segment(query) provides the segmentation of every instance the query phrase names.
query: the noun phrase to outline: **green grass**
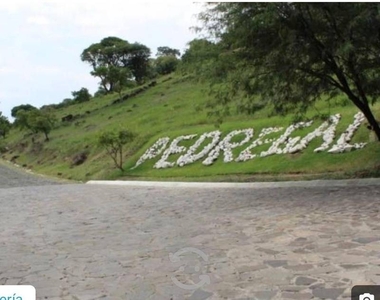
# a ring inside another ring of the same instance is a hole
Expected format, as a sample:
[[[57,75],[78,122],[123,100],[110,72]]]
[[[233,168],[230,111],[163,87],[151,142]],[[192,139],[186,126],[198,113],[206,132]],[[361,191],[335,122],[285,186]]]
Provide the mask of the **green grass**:
[[[376,142],[369,143],[364,149],[342,154],[314,153],[314,149],[323,143],[321,138],[313,140],[305,151],[292,155],[278,155],[262,158],[256,158],[247,162],[222,163],[222,156],[211,166],[205,166],[199,161],[191,165],[161,170],[153,169],[153,165],[159,158],[147,161],[136,169],[130,170],[142,154],[159,138],[165,136],[174,137],[187,134],[199,134],[217,129],[216,120],[208,115],[206,110],[199,109],[209,98],[206,86],[174,77],[169,80],[165,77],[158,80],[157,85],[122,103],[111,105],[114,100],[118,98],[117,94],[92,99],[90,102],[79,104],[56,110],[56,114],[59,119],[68,114],[83,116],[69,123],[59,122],[57,128],[52,131],[50,142],[44,142],[41,135],[33,145],[27,133],[13,130],[5,142],[11,150],[2,156],[8,160],[18,154],[17,163],[44,174],[77,180],[102,179],[113,179],[117,178],[130,179],[146,178],[165,180],[260,180],[286,178],[312,178],[316,176],[333,177],[377,176],[380,163],[380,145]],[[117,128],[128,129],[137,134],[137,138],[126,147],[125,171],[121,172],[115,169],[111,160],[104,151],[96,146],[96,140],[99,132]],[[292,123],[292,116],[281,117],[277,116],[270,117],[270,108],[259,111],[255,116],[233,113],[227,117],[218,129],[225,135],[233,129],[254,128],[256,135],[264,127],[280,126],[285,127]],[[342,118],[337,129],[337,138],[352,121],[357,109],[351,105],[341,96],[328,103],[320,100],[315,108],[311,108],[307,116],[313,118],[318,112],[326,114],[342,113]],[[368,142],[370,132],[362,125],[354,137],[353,142]],[[311,127],[295,131],[292,136],[304,136],[320,125],[323,121],[316,118]],[[73,167],[71,163],[74,156],[81,152],[87,152],[88,158],[84,164]],[[254,152],[258,153],[269,148],[270,144],[255,148]],[[250,144],[232,150],[235,156]],[[189,147],[196,139],[189,141],[185,141],[180,144]],[[379,118],[380,106],[378,105],[373,108]],[[170,156],[169,161],[175,161],[180,155]],[[281,132],[267,137],[271,138],[279,136]],[[236,142],[242,136],[233,138]]]

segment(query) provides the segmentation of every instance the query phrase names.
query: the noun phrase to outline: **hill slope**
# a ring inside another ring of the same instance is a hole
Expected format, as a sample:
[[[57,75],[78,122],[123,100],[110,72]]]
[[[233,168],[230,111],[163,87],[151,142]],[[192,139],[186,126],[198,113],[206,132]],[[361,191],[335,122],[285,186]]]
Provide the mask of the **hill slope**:
[[[146,162],[137,168],[130,170],[139,158],[158,138],[166,136],[172,138],[186,134],[201,134],[208,131],[216,130],[214,119],[209,117],[206,111],[199,108],[209,98],[206,87],[183,78],[166,76],[158,80],[157,84],[139,92],[120,103],[116,94],[95,98],[86,103],[74,105],[55,110],[60,123],[51,133],[51,140],[45,143],[41,135],[32,143],[31,136],[23,132],[13,129],[6,142],[10,150],[3,154],[4,159],[15,161],[19,164],[45,174],[78,180],[139,177],[162,178],[179,178],[190,177],[200,181],[204,177],[211,179],[222,179],[221,175],[262,174],[300,174],[339,173],[343,176],[376,175],[380,164],[380,148],[378,143],[370,143],[363,149],[341,154],[316,153],[312,151],[323,143],[322,138],[315,138],[304,151],[294,154],[275,155],[263,158],[256,158],[246,162],[223,163],[221,157],[211,166],[202,165],[201,160],[185,167],[177,167],[166,169],[154,169],[153,165],[158,158]],[[126,147],[125,173],[115,170],[111,160],[102,149],[98,148],[95,142],[99,132],[117,128],[128,129],[136,133],[138,137]],[[234,114],[225,118],[219,129],[223,136],[235,129],[254,128],[254,140],[262,128],[276,126],[286,127],[292,123],[292,116],[282,117],[269,117],[270,113],[269,109],[264,109],[253,116]],[[339,113],[343,116],[337,127],[336,140],[352,121],[357,109],[340,97],[331,101],[329,106],[326,101],[319,101],[315,108],[310,109],[308,116],[312,118],[318,114],[332,114]],[[369,142],[369,130],[362,125],[354,136],[352,142]],[[314,118],[315,122],[308,128],[297,130],[292,136],[304,136],[320,125],[323,121]],[[84,154],[87,158],[84,163],[74,166],[72,161]],[[233,150],[235,157],[250,144],[248,143]],[[258,153],[267,149],[271,145],[262,145],[254,151]],[[61,118],[73,114],[74,120],[62,122]],[[195,140],[182,142],[181,145],[190,146]],[[380,106],[375,106],[375,112],[380,117]],[[274,138],[281,136],[280,132],[267,137]],[[178,154],[170,157],[173,162],[180,156]]]

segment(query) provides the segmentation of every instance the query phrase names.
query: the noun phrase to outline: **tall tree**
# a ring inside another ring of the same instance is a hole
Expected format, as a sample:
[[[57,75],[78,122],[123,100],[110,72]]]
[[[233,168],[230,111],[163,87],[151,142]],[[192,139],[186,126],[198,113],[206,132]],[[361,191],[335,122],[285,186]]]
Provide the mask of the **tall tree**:
[[[100,84],[107,93],[113,91],[114,85],[115,83],[112,77],[112,68],[127,68],[132,72],[126,72],[130,77],[127,79],[131,80],[133,79],[140,84],[143,80],[147,73],[150,54],[150,49],[144,45],[137,43],[130,44],[128,41],[115,37],[107,37],[83,50],[81,57],[82,61],[89,63],[93,67],[92,75],[101,79]]]
[[[290,3],[221,3],[211,4],[206,11],[200,14],[204,27],[221,46],[223,53],[230,56],[235,65],[225,69],[224,77],[228,82],[230,87],[229,92],[242,92],[252,99],[259,97],[264,103],[272,103],[279,112],[299,108],[303,111],[318,99],[325,95],[332,97],[342,92],[364,114],[380,141],[380,128],[370,106],[377,101],[380,94],[380,58],[378,54],[380,49],[380,4],[374,3]]]
[[[142,44],[136,43],[131,44],[126,54],[124,59],[124,63],[123,67],[128,67],[131,71],[133,76],[137,83],[141,84],[144,82],[144,78],[148,75],[149,65],[149,59],[151,52],[149,48]]]

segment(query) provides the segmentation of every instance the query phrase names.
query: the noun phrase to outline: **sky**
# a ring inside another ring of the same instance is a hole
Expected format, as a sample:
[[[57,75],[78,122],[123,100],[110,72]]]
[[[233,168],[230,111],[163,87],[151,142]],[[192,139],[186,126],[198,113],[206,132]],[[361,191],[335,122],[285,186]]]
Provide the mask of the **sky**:
[[[149,47],[154,55],[158,46],[168,46],[172,48],[180,49],[182,53],[189,41],[198,36],[190,27],[197,25],[196,14],[202,10],[203,4],[188,1],[154,2],[115,0],[77,0],[73,1],[65,0],[9,0],[0,2],[0,112],[9,118],[12,107],[22,104],[31,104],[37,107],[47,104],[58,103],[64,99],[71,97],[71,92],[86,86],[92,94],[97,90],[99,80],[90,75],[91,67],[79,59],[82,50],[108,36],[116,36],[132,43],[139,42]]]

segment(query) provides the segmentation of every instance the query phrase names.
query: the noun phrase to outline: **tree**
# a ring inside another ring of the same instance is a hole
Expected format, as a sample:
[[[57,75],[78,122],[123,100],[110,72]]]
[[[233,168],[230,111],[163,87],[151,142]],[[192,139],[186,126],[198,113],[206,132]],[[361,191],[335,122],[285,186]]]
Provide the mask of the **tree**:
[[[67,107],[73,104],[74,104],[74,99],[68,98],[64,98],[66,99],[63,99],[60,103],[56,105],[56,108],[60,108]]]
[[[15,117],[14,126],[20,129],[21,130],[28,130],[32,132],[32,133],[36,133],[34,129],[31,127],[29,122],[28,121],[28,116],[31,111],[35,111],[33,110],[27,111],[22,109],[22,110],[17,111],[17,113]]]
[[[178,49],[174,49],[166,46],[162,46],[157,48],[157,52],[156,56],[158,57],[163,56],[170,56],[179,57],[180,55],[180,51]]]
[[[48,136],[53,127],[56,122],[56,119],[54,115],[48,111],[44,111],[38,110],[36,111],[32,111],[28,113],[28,123],[31,128],[33,128],[34,131],[38,133],[39,132],[43,133],[45,137],[45,141],[49,141],[49,136]]]
[[[11,123],[9,122],[8,118],[2,115],[2,112],[0,112],[0,137],[1,135],[4,139],[9,132],[11,127]]]
[[[178,60],[177,56],[180,56],[180,52],[178,49],[174,49],[166,46],[162,46],[157,48],[157,55],[156,53],[157,58],[155,60],[155,69],[157,73],[163,75],[168,74],[176,70],[177,67],[179,63],[179,58]]]
[[[112,70],[111,75],[114,82],[114,89],[118,94],[120,100],[122,97],[122,90],[127,87],[128,87],[130,80],[127,79],[130,78],[131,71],[129,69],[125,68],[118,68],[114,67],[110,70]]]
[[[26,129],[30,131],[35,134],[40,132],[44,134],[46,141],[49,141],[49,134],[53,127],[56,121],[55,116],[48,110],[29,110],[31,111],[19,110],[16,116],[15,126],[18,127],[22,130]]]
[[[182,62],[181,68],[184,71],[193,73],[198,76],[198,79],[209,79],[218,77],[218,71],[220,68],[220,62],[221,54],[220,44],[203,39],[194,39],[188,43],[188,47],[185,51],[181,58]],[[225,75],[224,71],[222,74]]]
[[[115,83],[111,75],[112,71],[111,68],[128,68],[132,73],[127,72],[130,80],[134,79],[137,83],[142,83],[144,78],[147,74],[148,64],[150,53],[150,49],[144,45],[137,43],[130,44],[128,41],[115,37],[107,37],[83,50],[81,56],[81,60],[90,64],[94,70],[90,74],[101,79],[100,83],[101,85],[107,93],[113,91]]]
[[[124,61],[124,66],[130,69],[135,80],[139,84],[145,83],[144,82],[145,77],[147,77],[149,68],[149,59],[151,52],[149,48],[144,45],[138,43],[134,43],[129,47],[129,51],[126,51],[129,57],[129,58]]]
[[[100,97],[106,95],[107,93],[103,87],[104,86],[99,86],[97,91],[94,93],[94,97]]]
[[[380,68],[380,41],[379,37],[380,27],[380,7],[378,3],[290,3],[224,3],[210,4],[209,8],[199,15],[204,24],[203,28],[209,32],[222,49],[221,55],[228,55],[235,64],[225,69],[224,80],[228,83],[230,96],[239,92],[244,94],[251,99],[259,98],[266,103],[272,103],[278,112],[283,112],[296,109],[304,111],[318,99],[325,95],[332,97],[342,92],[364,114],[380,141],[380,128],[370,107],[377,101],[380,94],[380,79],[378,75]]]
[[[26,111],[37,110],[37,108],[29,104],[24,104],[22,105],[16,106],[12,108],[11,112],[11,116],[14,118],[16,118],[16,116],[18,112],[18,111],[22,110]]]
[[[92,96],[89,92],[87,88],[82,87],[79,91],[74,91],[71,93],[73,97],[73,101],[76,103],[81,103],[85,102],[90,101],[90,100]]]
[[[178,65],[179,61],[176,57],[172,55],[167,55],[169,56],[162,56],[158,57],[155,61],[156,68],[156,72],[161,75],[163,75],[171,73],[176,70],[176,69]]]
[[[108,155],[112,158],[116,167],[123,171],[124,171],[123,166],[123,149],[124,145],[133,140],[135,136],[132,132],[124,130],[116,131],[110,131],[101,133],[98,138],[98,145],[106,150]]]

